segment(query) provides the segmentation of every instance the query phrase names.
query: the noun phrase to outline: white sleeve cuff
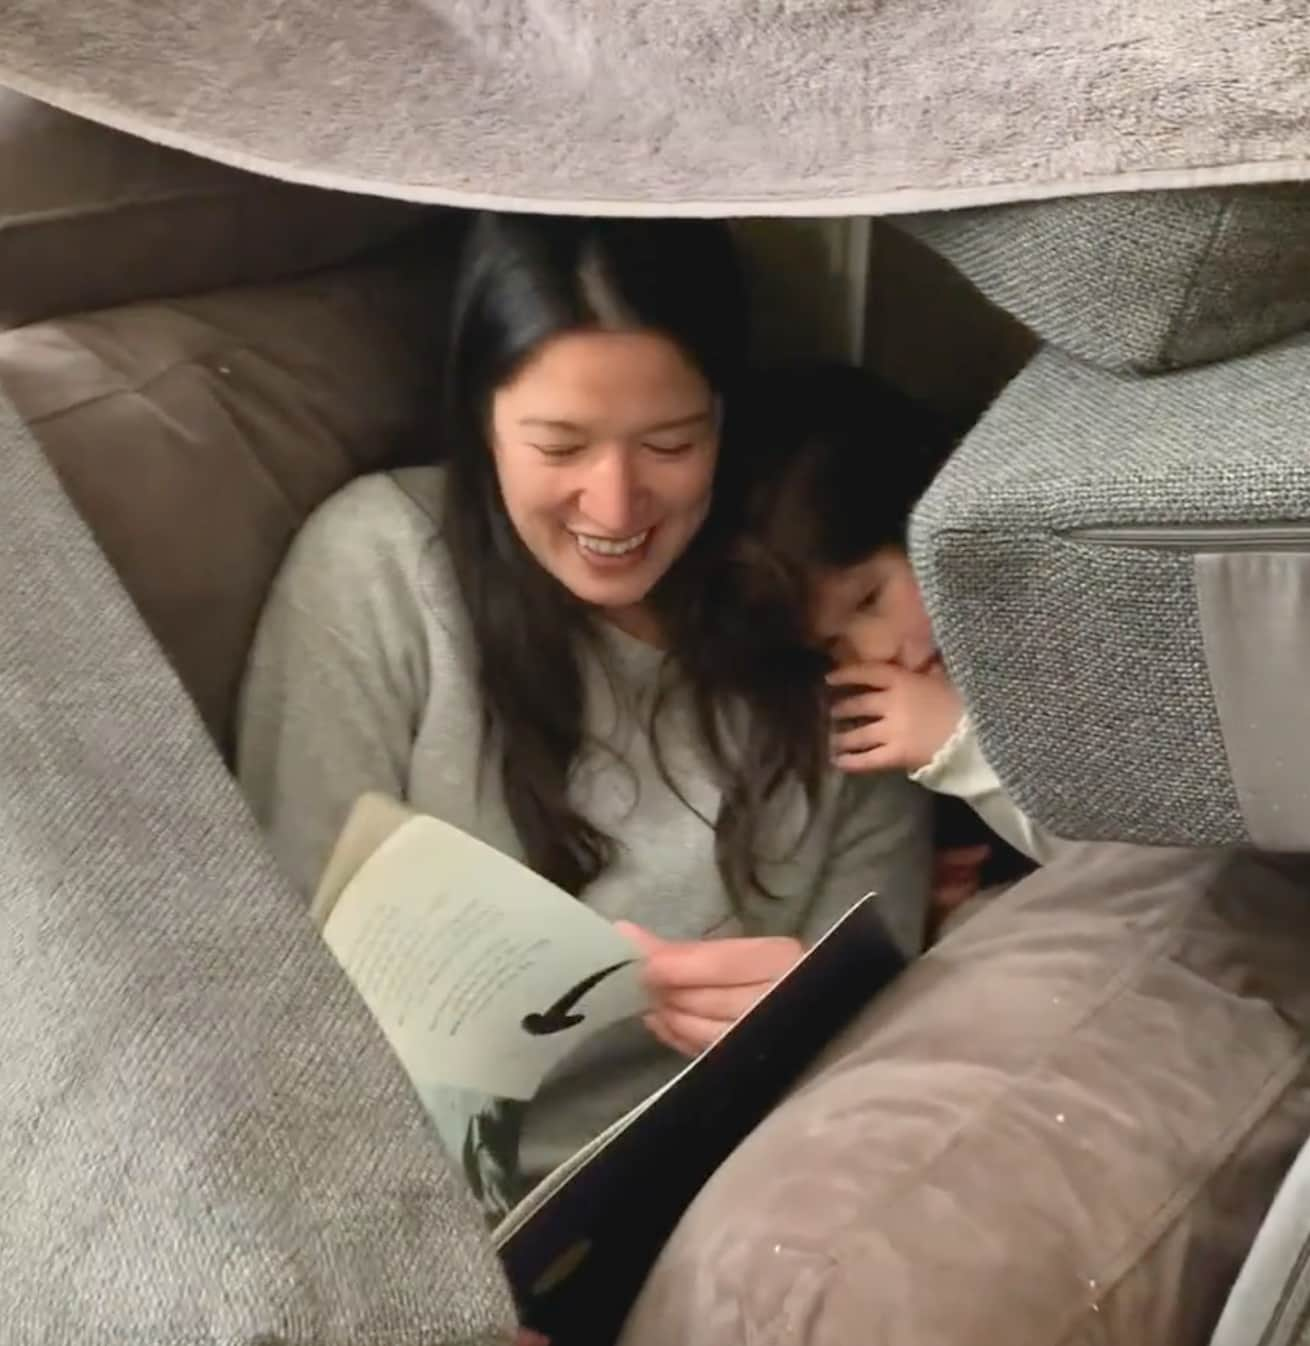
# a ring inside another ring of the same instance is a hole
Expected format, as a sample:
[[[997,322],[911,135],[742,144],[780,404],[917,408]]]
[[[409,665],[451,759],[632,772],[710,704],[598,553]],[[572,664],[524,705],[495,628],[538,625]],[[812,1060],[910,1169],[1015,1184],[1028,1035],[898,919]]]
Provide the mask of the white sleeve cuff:
[[[951,734],[928,763],[910,774],[911,780],[933,791],[967,798],[982,790],[996,787],[995,775],[983,757],[969,716],[963,713]]]

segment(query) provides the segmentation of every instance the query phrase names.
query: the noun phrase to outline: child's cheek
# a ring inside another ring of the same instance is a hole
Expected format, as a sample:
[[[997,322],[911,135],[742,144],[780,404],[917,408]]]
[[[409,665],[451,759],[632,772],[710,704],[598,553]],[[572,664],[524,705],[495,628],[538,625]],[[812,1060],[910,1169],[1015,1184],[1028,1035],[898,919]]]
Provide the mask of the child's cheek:
[[[877,617],[868,615],[858,615],[848,624],[843,643],[848,649],[850,661],[860,663],[891,662],[897,657],[898,645],[889,623]]]

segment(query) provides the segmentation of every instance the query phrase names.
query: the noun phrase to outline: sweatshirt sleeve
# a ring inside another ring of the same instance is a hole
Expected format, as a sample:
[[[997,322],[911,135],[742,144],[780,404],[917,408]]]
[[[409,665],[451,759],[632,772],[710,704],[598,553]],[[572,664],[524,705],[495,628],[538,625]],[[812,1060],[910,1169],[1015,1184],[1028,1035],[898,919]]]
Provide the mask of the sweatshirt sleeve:
[[[861,897],[872,891],[875,905],[896,945],[910,958],[922,951],[925,936],[932,860],[932,816],[929,796],[898,773],[880,773],[868,776],[847,776],[840,787],[829,861],[801,936],[807,945],[822,935]]]
[[[276,857],[303,893],[311,896],[351,807],[360,794],[376,790],[404,800],[418,720],[426,700],[428,660],[420,605],[411,576],[422,544],[414,539],[410,505],[388,478],[363,478],[322,507],[297,537],[263,610],[246,674],[238,714],[237,776]]]
[[[983,753],[971,720],[967,714],[962,716],[954,732],[929,763],[910,775],[911,780],[935,792],[956,797],[968,803],[991,829],[1005,841],[1038,863],[1050,861],[1061,843],[1031,819],[1011,800]]]

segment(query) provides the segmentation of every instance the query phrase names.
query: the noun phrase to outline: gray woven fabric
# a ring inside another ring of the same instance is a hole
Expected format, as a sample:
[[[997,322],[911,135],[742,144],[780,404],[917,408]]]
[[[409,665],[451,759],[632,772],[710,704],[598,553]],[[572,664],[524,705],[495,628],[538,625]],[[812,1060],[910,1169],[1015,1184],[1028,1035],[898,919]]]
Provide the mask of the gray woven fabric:
[[[0,7],[0,81],[74,111],[201,154],[296,180],[445,203],[629,213],[644,210],[747,214],[886,213],[1111,190],[1310,177],[1310,106],[1305,97],[1310,10],[1286,0],[1095,0],[1042,4],[995,0],[562,0],[232,0],[166,5],[157,0],[6,0]]]
[[[1008,387],[949,463],[916,512],[911,544],[948,662],[977,715],[983,747],[1019,804],[1058,834],[1149,842],[1224,843],[1246,839],[1212,695],[1188,551],[1105,546],[1059,536],[1065,530],[1087,526],[1310,520],[1310,339],[1299,339],[1243,359],[1146,380],[1099,371],[1048,348]]]
[[[1310,1341],[1310,1190],[1310,1146],[1304,1148],[1285,1179],[1236,1282],[1209,1346],[1306,1346]]]
[[[946,256],[989,298],[1060,348],[1108,368],[1158,372],[1242,354],[1310,326],[1310,189],[1300,184],[1219,190],[1138,193],[912,216],[898,224]]]
[[[14,413],[0,403],[0,1058],[0,1333],[7,1346],[428,1346],[502,1341],[513,1315],[479,1216],[446,1165],[399,1068],[274,869],[189,704]]]

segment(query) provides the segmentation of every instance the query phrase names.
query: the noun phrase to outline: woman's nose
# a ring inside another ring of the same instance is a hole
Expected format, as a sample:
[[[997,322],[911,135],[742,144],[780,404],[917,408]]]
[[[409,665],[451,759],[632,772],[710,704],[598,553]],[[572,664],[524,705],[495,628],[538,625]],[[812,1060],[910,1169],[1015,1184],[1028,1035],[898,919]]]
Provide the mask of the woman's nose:
[[[617,449],[607,452],[590,465],[581,500],[582,510],[588,520],[609,536],[625,537],[638,522],[641,491],[634,465],[626,451]]]

